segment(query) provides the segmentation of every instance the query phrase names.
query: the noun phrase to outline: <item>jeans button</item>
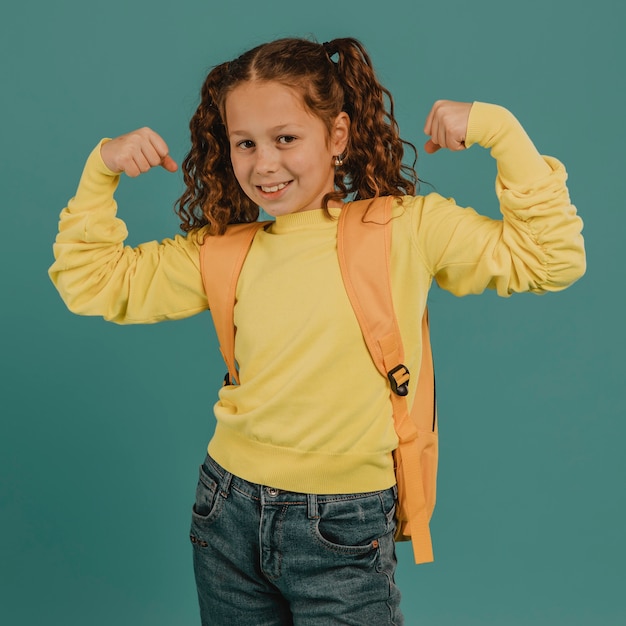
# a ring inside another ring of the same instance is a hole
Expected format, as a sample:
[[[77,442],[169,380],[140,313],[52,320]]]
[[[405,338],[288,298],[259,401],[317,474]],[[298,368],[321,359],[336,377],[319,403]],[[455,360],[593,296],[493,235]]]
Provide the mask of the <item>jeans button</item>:
[[[269,487],[266,487],[266,491],[268,495],[272,497],[276,497],[278,495],[279,491],[278,489]]]

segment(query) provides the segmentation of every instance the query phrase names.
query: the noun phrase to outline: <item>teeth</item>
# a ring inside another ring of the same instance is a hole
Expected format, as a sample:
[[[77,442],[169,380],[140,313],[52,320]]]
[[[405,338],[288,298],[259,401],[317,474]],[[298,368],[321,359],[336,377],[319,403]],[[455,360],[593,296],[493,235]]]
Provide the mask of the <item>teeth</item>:
[[[265,186],[261,186],[262,191],[269,193],[278,191],[286,187],[288,183],[281,183],[277,185],[269,187]]]

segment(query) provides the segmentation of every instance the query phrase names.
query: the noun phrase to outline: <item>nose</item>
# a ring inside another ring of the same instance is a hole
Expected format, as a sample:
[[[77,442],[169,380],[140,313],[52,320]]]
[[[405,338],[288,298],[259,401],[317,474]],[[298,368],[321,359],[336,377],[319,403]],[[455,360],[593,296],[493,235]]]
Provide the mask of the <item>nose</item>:
[[[258,146],[256,152],[255,170],[259,174],[264,174],[276,172],[278,169],[279,158],[278,151],[274,147],[268,146]]]

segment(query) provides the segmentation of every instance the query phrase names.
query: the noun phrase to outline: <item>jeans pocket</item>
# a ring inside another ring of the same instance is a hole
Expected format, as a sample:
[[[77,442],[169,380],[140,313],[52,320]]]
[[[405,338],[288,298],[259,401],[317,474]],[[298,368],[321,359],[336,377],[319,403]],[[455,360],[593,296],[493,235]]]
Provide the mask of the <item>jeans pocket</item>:
[[[344,499],[332,499],[318,503],[319,518],[314,521],[314,532],[318,541],[328,549],[339,552],[355,554],[365,554],[378,548],[380,538],[393,531],[395,503],[390,490],[368,494],[356,494]]]
[[[192,510],[192,516],[195,521],[208,521],[216,516],[219,508],[219,503],[221,499],[218,481],[212,474],[211,469],[204,464],[199,468],[199,477],[196,489],[195,500]]]

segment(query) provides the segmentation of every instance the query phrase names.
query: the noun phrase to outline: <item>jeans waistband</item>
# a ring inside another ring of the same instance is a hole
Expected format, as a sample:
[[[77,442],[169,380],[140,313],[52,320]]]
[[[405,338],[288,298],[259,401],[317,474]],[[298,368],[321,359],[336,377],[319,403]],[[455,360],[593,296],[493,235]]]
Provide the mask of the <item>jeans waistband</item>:
[[[205,459],[204,464],[217,480],[220,489],[226,496],[232,488],[253,499],[268,503],[271,502],[307,505],[309,508],[316,507],[317,503],[322,503],[355,500],[380,494],[391,496],[395,501],[397,497],[397,489],[395,485],[389,489],[366,492],[335,494],[311,494],[282,490],[269,485],[263,485],[248,481],[232,474],[220,465],[208,454]]]

